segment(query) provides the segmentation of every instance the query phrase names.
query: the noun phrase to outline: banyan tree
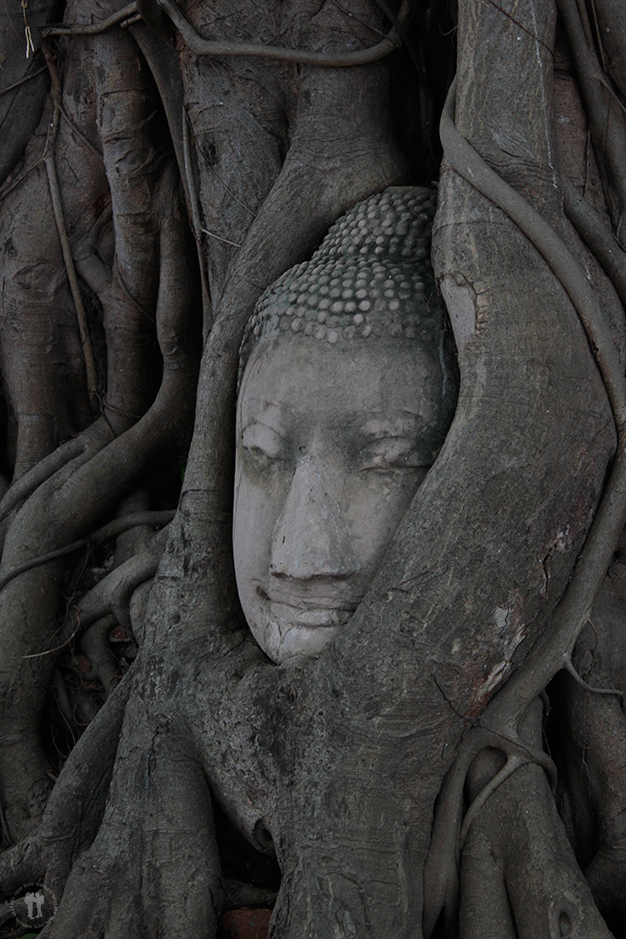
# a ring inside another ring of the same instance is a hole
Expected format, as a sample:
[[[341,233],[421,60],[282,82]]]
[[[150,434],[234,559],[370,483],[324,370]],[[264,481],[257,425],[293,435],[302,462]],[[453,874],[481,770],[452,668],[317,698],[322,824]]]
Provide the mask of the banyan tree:
[[[522,939],[626,937],[626,330],[626,6],[617,0],[140,0],[118,10],[111,0],[7,0],[0,10],[0,426],[0,823],[0,935],[74,939],[213,938],[226,910],[271,908],[270,935],[280,939]]]

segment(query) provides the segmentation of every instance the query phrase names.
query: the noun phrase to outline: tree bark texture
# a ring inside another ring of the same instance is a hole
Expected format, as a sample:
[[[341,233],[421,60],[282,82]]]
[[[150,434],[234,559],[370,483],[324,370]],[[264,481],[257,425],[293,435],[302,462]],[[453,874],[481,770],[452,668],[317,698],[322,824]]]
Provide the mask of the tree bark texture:
[[[256,646],[239,608],[232,564],[231,536],[236,378],[242,332],[262,291],[291,266],[309,257],[334,219],[369,194],[429,172],[436,142],[406,147],[408,109],[419,100],[419,122],[425,137],[443,97],[445,62],[430,80],[426,37],[443,33],[444,4],[429,3],[406,24],[403,9],[363,0],[253,4],[191,2],[178,7],[143,1],[107,31],[84,32],[117,11],[103,4],[69,4],[46,52],[52,92],[32,82],[22,120],[15,94],[1,120],[16,122],[19,153],[0,151],[5,181],[0,208],[3,291],[0,310],[0,362],[9,413],[5,463],[13,478],[0,507],[4,543],[0,574],[0,773],[6,839],[17,842],[0,857],[0,881],[7,899],[23,884],[42,879],[61,901],[45,939],[214,936],[225,893],[215,821],[223,812],[259,853],[276,857],[282,877],[269,933],[278,939],[461,936],[465,939],[624,936],[625,717],[617,695],[595,695],[589,687],[624,690],[621,546],[609,573],[575,653],[566,643],[556,666],[546,665],[546,683],[563,664],[571,669],[550,686],[554,764],[545,749],[540,688],[511,705],[507,692],[550,643],[619,446],[605,379],[567,288],[525,231],[448,153],[442,164],[431,257],[455,336],[462,382],[456,414],[443,449],[408,511],[368,593],[338,638],[316,658],[273,665]],[[612,233],[621,231],[624,17],[614,0],[589,5],[541,0],[497,4],[458,0],[455,128],[495,174],[552,228],[592,285],[616,362],[626,349],[624,252]],[[66,694],[56,649],[75,642],[82,629],[81,650],[106,697],[53,786],[39,728],[51,685]],[[340,56],[369,48],[395,28],[420,75],[418,90],[402,100],[393,61],[333,67],[260,55],[197,55],[180,14],[203,39]],[[133,523],[92,583],[58,551],[88,539],[115,514]],[[185,467],[176,516],[161,536],[147,529],[166,464],[176,476]],[[122,680],[109,639],[116,633],[140,651]],[[76,312],[73,276],[83,300],[94,362],[92,380]],[[25,77],[24,64],[11,58],[11,82]],[[73,583],[73,613],[62,613]],[[55,215],[54,179],[63,209]]]

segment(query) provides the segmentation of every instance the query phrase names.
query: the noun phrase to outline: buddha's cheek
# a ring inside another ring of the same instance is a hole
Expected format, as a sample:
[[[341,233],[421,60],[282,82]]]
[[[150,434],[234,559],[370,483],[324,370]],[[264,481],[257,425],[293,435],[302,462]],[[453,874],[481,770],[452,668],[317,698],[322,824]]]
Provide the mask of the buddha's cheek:
[[[350,541],[360,566],[360,578],[367,589],[379,567],[401,521],[426,474],[426,469],[379,473],[375,471],[365,471],[351,476],[347,481],[343,501],[343,514],[350,533]]]
[[[241,461],[238,456],[236,467],[233,530],[233,547],[235,571],[240,601],[245,617],[251,626],[262,623],[271,557],[273,532],[284,500],[280,485],[270,479],[252,479],[242,470]]]

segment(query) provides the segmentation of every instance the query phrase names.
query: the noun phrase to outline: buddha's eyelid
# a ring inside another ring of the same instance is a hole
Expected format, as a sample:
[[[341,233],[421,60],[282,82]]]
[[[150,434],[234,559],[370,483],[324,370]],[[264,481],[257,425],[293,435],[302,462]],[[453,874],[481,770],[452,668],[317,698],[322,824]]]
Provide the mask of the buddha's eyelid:
[[[372,470],[391,469],[409,469],[413,470],[420,469],[429,470],[432,465],[432,460],[428,460],[418,453],[412,445],[403,450],[392,454],[383,451],[376,453],[371,453],[369,455],[363,455],[364,463],[359,472],[367,472]]]
[[[413,449],[418,444],[419,436],[415,427],[407,428],[401,428],[395,427],[378,430],[363,433],[362,440],[358,450],[361,452],[369,448],[382,449],[390,447],[400,447],[407,450]]]
[[[268,431],[279,438],[284,439],[283,435],[279,429],[271,423],[259,418],[253,417],[246,422],[242,428],[241,432],[242,438],[245,434],[257,429],[264,431]]]
[[[369,450],[381,455],[392,449],[399,452],[399,456],[404,456],[410,453],[415,447],[417,442],[413,436],[400,435],[396,434],[384,434],[381,436],[371,437],[364,442],[359,448],[359,452],[362,453]]]
[[[362,430],[363,435],[373,440],[388,438],[412,438],[416,439],[418,435],[420,422],[418,415],[408,411],[403,411],[399,415],[389,419],[373,419],[369,420],[363,425]]]
[[[272,459],[280,459],[285,452],[286,440],[275,428],[261,421],[254,420],[248,423],[241,432],[241,442],[244,450],[253,450],[259,452]]]
[[[432,464],[432,460],[426,460],[420,451],[418,435],[414,433],[410,435],[385,434],[381,437],[371,438],[360,447],[359,452],[366,464],[364,469],[379,467],[383,465],[394,466],[402,466],[413,469],[422,468],[428,469]],[[369,461],[383,461],[369,467]]]

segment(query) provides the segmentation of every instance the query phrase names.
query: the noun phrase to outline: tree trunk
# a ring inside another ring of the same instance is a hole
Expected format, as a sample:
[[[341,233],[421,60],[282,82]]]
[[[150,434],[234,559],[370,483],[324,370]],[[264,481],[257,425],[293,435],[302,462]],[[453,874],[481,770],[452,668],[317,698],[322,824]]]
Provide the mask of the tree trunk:
[[[620,530],[626,513],[621,475],[626,262],[621,246],[624,117],[621,14],[611,0],[586,4],[538,0],[490,5],[458,0],[456,80],[445,113],[431,266],[455,336],[461,381],[456,413],[442,450],[404,517],[369,591],[336,639],[318,656],[272,664],[253,640],[238,603],[231,550],[236,384],[241,337],[259,296],[287,269],[309,258],[334,220],[364,198],[389,186],[430,184],[440,159],[433,115],[442,109],[453,60],[446,4],[320,3],[140,3],[118,15],[104,4],[69,4],[45,42],[52,92],[44,102],[43,73],[6,94],[19,152],[3,152],[1,363],[7,410],[2,469],[13,479],[0,506],[4,543],[0,576],[0,782],[6,852],[0,857],[6,935],[15,927],[13,896],[40,881],[60,903],[41,934],[51,939],[214,936],[229,887],[228,844],[236,845],[242,867],[275,856],[281,876],[269,934],[278,937],[465,937],[624,937],[625,775],[626,723],[619,699],[625,672]],[[43,728],[50,715],[80,739],[68,755]],[[546,685],[563,665],[572,673],[549,685],[555,712],[542,731]],[[10,7],[6,23],[23,30],[30,11]],[[176,502],[176,517],[156,539],[146,525],[164,523]],[[12,51],[10,81],[26,76]],[[18,122],[14,110],[29,87],[28,106]],[[430,263],[414,260],[429,279]]]

